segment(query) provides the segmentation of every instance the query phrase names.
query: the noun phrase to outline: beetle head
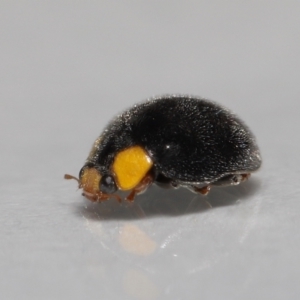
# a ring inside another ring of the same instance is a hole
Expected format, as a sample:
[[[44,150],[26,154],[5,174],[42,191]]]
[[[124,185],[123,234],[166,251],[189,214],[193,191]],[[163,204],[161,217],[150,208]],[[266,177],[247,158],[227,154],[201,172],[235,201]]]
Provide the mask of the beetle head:
[[[113,176],[109,175],[103,175],[102,177],[98,170],[94,167],[84,166],[81,170],[79,174],[79,179],[69,174],[65,174],[64,179],[74,179],[79,183],[78,187],[83,189],[82,195],[88,199],[94,202],[98,202],[107,200],[112,197],[116,198],[121,203],[121,198],[117,195],[112,193],[117,192],[117,187],[114,180]]]

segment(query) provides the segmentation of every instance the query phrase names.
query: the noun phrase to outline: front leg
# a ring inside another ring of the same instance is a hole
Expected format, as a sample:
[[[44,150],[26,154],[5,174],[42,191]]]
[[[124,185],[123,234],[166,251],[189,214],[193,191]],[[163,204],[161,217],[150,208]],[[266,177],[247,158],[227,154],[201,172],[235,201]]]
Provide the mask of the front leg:
[[[110,198],[115,198],[120,204],[122,200],[121,199],[118,195],[114,194],[106,194],[99,192],[94,193],[94,194],[86,192],[84,192],[83,191],[82,196],[84,196],[89,200],[93,202],[102,202],[108,200]]]
[[[126,200],[130,201],[130,202],[134,201],[135,196],[144,192],[152,183],[154,179],[153,174],[149,172],[141,181],[137,186],[132,189],[130,193],[126,198]]]

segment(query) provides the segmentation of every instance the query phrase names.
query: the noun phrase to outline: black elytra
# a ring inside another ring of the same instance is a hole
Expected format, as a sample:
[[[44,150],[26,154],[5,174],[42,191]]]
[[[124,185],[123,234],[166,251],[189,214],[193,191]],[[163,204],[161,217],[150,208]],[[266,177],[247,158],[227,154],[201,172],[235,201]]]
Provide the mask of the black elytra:
[[[258,169],[261,164],[260,152],[253,135],[247,126],[235,115],[227,109],[214,102],[196,97],[174,95],[154,98],[134,106],[115,118],[105,129],[96,148],[86,161],[86,165],[94,165],[101,174],[110,174],[113,161],[115,157],[120,151],[135,145],[141,146],[147,153],[152,160],[155,175],[154,182],[161,183],[161,181],[172,183],[172,186],[201,186],[220,182],[225,181],[235,174],[248,174]]]

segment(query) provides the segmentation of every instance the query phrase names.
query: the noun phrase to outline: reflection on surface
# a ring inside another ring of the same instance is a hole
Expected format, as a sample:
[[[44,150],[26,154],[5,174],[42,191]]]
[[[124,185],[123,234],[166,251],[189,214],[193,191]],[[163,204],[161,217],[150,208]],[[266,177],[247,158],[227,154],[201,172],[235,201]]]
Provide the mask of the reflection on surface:
[[[208,196],[204,196],[193,193],[186,189],[182,188],[175,190],[166,190],[153,186],[147,190],[144,194],[138,196],[135,201],[131,203],[124,201],[120,204],[112,199],[102,203],[92,203],[82,198],[76,209],[79,216],[83,216],[88,219],[115,220],[131,220],[165,215],[170,216],[175,216],[203,212],[211,207],[213,208],[235,204],[238,200],[242,201],[246,199],[257,191],[259,187],[259,181],[253,177],[250,180],[238,186],[222,187],[213,187]]]
[[[153,253],[157,247],[157,245],[155,241],[148,235],[137,226],[133,224],[127,223],[125,223],[120,229],[119,238],[119,242],[123,249],[128,252],[137,255],[147,256]]]
[[[142,272],[138,270],[133,269],[129,269],[125,274],[123,280],[123,286],[124,290],[127,295],[132,297],[135,299],[148,300],[157,299],[158,295],[159,295],[159,291],[156,285]]]
[[[121,204],[113,200],[97,204],[88,202],[82,198],[76,207],[75,213],[83,219],[82,225],[91,233],[85,236],[93,246],[95,266],[103,266],[105,277],[102,282],[108,283],[110,278],[116,279],[113,289],[120,288],[120,292],[133,299],[175,299],[183,281],[192,288],[194,293],[198,293],[199,279],[205,280],[210,272],[229,262],[235,255],[236,249],[240,249],[242,254],[244,245],[256,223],[257,216],[259,212],[262,197],[257,192],[260,186],[259,182],[253,179],[239,186],[223,188],[214,188],[208,196],[201,196],[184,189],[174,190],[165,190],[154,186],[144,194],[138,197],[133,204],[125,201]]]

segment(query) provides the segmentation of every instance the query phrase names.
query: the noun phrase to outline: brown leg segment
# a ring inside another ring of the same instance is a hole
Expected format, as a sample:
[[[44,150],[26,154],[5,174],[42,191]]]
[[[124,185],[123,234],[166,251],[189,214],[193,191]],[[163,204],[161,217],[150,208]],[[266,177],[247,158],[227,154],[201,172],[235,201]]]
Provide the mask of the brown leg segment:
[[[121,203],[121,199],[118,195],[112,194],[104,194],[100,192],[101,193],[92,194],[85,192],[84,192],[81,194],[89,200],[93,202],[100,202],[105,201],[112,197],[116,199],[119,203]]]
[[[197,192],[202,194],[203,195],[207,195],[209,192],[211,188],[211,186],[209,185],[201,188],[194,187],[194,190]]]
[[[150,173],[149,172],[135,188],[131,190],[130,194],[126,197],[126,201],[127,200],[131,202],[135,200],[134,199],[136,195],[141,193],[145,191],[152,183],[154,179],[153,175]]]
[[[251,175],[250,173],[246,174],[241,174],[242,178],[241,182],[242,181],[243,182],[249,179]]]
[[[227,175],[212,183],[212,185],[217,186],[231,186],[240,184],[240,183],[245,181],[249,178],[251,174],[250,173],[246,173],[244,174],[233,174]]]

